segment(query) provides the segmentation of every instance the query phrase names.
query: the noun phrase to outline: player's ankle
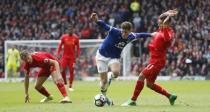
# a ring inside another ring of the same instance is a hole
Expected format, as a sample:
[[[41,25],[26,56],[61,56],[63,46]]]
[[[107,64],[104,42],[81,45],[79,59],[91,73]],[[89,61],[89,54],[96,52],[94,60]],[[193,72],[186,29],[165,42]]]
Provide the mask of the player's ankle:
[[[169,100],[172,95],[172,94],[167,95],[169,96],[166,96]]]
[[[136,99],[130,98],[130,101],[135,102],[136,102]]]
[[[48,97],[52,97],[53,95],[50,94]]]
[[[107,90],[102,90],[101,88],[101,93],[104,95],[106,95]]]

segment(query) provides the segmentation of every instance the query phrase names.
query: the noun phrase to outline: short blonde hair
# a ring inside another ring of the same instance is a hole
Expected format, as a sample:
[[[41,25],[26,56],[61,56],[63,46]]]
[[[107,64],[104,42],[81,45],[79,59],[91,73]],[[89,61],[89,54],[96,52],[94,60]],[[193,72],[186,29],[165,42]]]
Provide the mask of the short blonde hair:
[[[124,30],[131,30],[133,26],[131,22],[126,21],[122,23],[121,24],[121,28]]]
[[[21,50],[20,57],[22,60],[23,60],[27,58],[29,54],[29,52],[25,50],[23,50],[22,52]]]

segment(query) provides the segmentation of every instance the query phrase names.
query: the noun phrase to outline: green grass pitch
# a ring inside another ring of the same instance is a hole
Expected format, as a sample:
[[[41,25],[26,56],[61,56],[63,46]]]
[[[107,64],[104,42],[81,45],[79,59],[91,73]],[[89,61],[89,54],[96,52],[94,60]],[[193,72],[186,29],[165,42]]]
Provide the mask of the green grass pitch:
[[[75,91],[68,94],[73,102],[72,104],[59,104],[58,101],[62,98],[56,87],[53,82],[49,82],[45,83],[45,87],[47,87],[50,93],[52,93],[54,97],[54,101],[44,104],[40,104],[39,101],[43,98],[33,87],[34,83],[30,83],[30,92],[31,102],[26,104],[24,102],[24,87],[23,83],[0,83],[0,112],[210,112],[210,81],[158,81],[158,83],[170,91],[177,94],[178,98],[174,106],[170,106],[168,99],[152,91],[145,87],[141,95],[138,100],[138,106],[134,107],[121,107],[120,104],[127,100],[132,94],[135,83],[135,81],[113,81],[112,85],[111,85],[107,94],[114,101],[115,105],[111,107],[106,106],[104,107],[98,107],[94,106],[93,101],[94,96],[99,92],[98,85],[98,81],[95,82],[77,81],[74,84]]]

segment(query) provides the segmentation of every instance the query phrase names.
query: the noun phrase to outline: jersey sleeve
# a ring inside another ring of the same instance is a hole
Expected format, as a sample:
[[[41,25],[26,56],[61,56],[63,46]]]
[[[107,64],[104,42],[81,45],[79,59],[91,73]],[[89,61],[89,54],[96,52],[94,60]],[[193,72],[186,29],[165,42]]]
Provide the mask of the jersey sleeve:
[[[151,33],[134,33],[132,32],[130,36],[127,38],[130,40],[141,38],[151,37],[152,36]]]
[[[107,31],[110,31],[112,28],[113,27],[107,24],[102,20],[98,20],[97,23],[98,25]]]
[[[36,56],[36,60],[38,64],[39,63],[43,65],[47,65],[46,66],[50,65],[50,59],[55,60],[54,57],[53,58],[51,54],[45,54],[47,53],[43,54],[39,54]]]

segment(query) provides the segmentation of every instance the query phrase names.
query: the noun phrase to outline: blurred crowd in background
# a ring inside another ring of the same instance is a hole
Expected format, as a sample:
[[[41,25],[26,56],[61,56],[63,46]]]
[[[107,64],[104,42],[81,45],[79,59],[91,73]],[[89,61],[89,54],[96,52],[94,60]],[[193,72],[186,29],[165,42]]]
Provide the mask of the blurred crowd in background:
[[[0,57],[0,76],[3,74],[4,60],[4,40],[39,40],[60,39],[60,36],[66,31],[68,24],[74,24],[75,32],[81,39],[103,39],[106,32],[90,21],[89,17],[92,12],[96,12],[99,16],[99,18],[104,20],[109,24],[118,28],[121,22],[126,21],[131,21],[134,26],[134,32],[154,32],[157,28],[157,17],[163,12],[169,9],[179,8],[179,15],[172,19],[172,26],[174,29],[176,34],[176,38],[171,48],[168,52],[167,58],[167,64],[165,68],[161,73],[161,75],[179,76],[191,76],[200,75],[205,76],[210,75],[210,2],[207,0],[1,0],[0,3]],[[133,43],[133,54],[131,71],[133,75],[138,75],[142,68],[146,65],[146,61],[149,57],[147,47],[150,39],[148,38]],[[95,64],[93,67],[94,54],[93,56],[82,59],[79,63],[82,69],[81,71],[91,70],[95,72]],[[87,72],[82,75],[92,75]],[[133,5],[132,3],[137,3]]]

